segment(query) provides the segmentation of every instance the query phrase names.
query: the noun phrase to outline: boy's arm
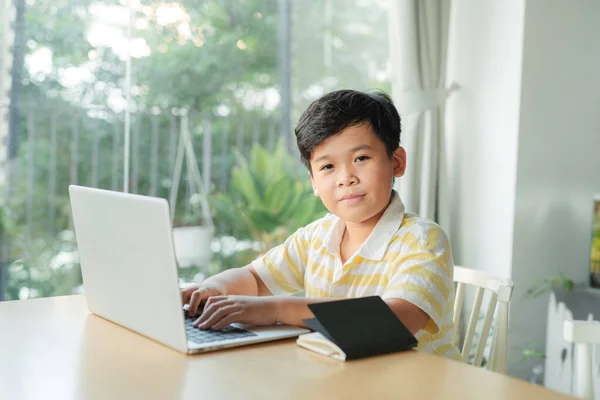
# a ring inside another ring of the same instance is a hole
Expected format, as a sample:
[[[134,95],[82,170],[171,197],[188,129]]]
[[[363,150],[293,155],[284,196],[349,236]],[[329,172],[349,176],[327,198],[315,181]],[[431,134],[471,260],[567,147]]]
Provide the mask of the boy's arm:
[[[275,305],[276,309],[277,321],[284,324],[306,327],[308,326],[301,320],[315,317],[307,306],[314,303],[339,300],[341,299],[323,299],[294,297],[290,298],[286,297],[274,297]],[[400,299],[387,299],[385,302],[410,331],[415,334],[426,326],[429,318],[428,314],[410,302]]]
[[[277,307],[279,299],[272,296],[296,293],[303,289],[304,269],[307,255],[307,244],[312,233],[306,231],[313,228],[305,227],[299,229],[282,244],[270,250],[251,264],[239,269],[229,270],[208,279],[199,287],[194,292],[189,303],[189,312],[195,312],[204,299],[205,304],[202,314],[193,325],[203,327],[208,326],[216,329],[229,323],[236,322],[267,325],[277,322]],[[291,319],[302,324],[301,320],[304,315],[312,315],[305,306],[294,303],[281,315],[299,316]],[[182,295],[183,304],[186,304],[186,296]]]
[[[248,265],[241,268],[235,268],[227,270],[206,279],[200,284],[195,284],[181,289],[182,304],[189,304],[189,312],[194,316],[200,305],[211,297],[215,296],[234,295],[247,295],[252,296],[267,295],[271,294],[257,274],[252,266]]]
[[[272,294],[266,286],[252,265],[248,265],[242,268],[228,270],[205,280],[205,283],[219,285],[226,288],[224,294],[232,294],[258,296],[272,296]],[[264,300],[273,303],[277,317],[277,322],[288,325],[292,325],[306,327],[306,324],[301,320],[315,317],[306,305],[326,301],[340,300],[338,299],[323,299],[296,297],[277,296]]]
[[[251,264],[245,267],[253,276],[257,284],[257,295],[260,296],[272,296],[272,294],[258,274],[254,267]]]
[[[240,268],[235,268],[224,271],[209,278],[203,281],[203,285],[216,286],[222,290],[222,295],[239,295],[262,296],[272,295],[271,293],[267,288],[254,269],[251,265],[247,265]]]
[[[413,304],[405,300],[397,298],[392,298],[384,300],[394,313],[410,331],[413,335],[425,327],[429,319],[429,315],[421,309]]]
[[[302,320],[315,317],[308,307],[309,304],[340,300],[339,298],[314,298],[292,297],[277,296],[273,298],[276,314],[277,322],[288,325],[293,325],[303,327],[308,327]]]
[[[201,316],[194,322],[194,326],[204,329],[212,328],[218,330],[231,323],[236,322],[260,325],[271,325],[277,323],[307,327],[303,320],[315,317],[308,307],[309,304],[340,300],[336,298],[310,298],[275,296],[260,297],[256,296],[222,296],[216,295],[208,300]],[[414,335],[427,324],[429,316],[411,303],[400,299],[389,299],[385,302]]]
[[[404,246],[391,271],[390,278],[382,297],[394,312],[413,333],[421,329],[430,334],[437,334],[444,323],[446,317],[451,310],[453,297],[452,260],[451,248],[447,237],[438,225],[432,223],[417,225],[412,228],[412,233],[404,238]]]

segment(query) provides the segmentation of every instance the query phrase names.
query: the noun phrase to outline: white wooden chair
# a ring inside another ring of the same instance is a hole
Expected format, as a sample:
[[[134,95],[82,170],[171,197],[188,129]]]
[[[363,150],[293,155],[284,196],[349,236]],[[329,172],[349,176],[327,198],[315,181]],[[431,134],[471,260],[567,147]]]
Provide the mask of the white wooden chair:
[[[489,334],[496,307],[498,308],[495,324],[494,335],[486,369],[506,374],[507,368],[507,347],[509,304],[512,295],[514,284],[512,280],[492,276],[483,272],[458,266],[454,266],[454,281],[457,285],[454,306],[454,324],[456,328],[454,342],[458,341],[458,329],[464,301],[466,285],[471,285],[477,288],[467,327],[461,353],[464,362],[468,362],[476,327],[479,317],[484,294],[486,290],[490,293],[489,302],[483,323],[473,362],[473,366],[481,366],[484,352]]]
[[[592,345],[596,344],[600,344],[600,321],[566,320],[563,325],[564,329],[563,333],[566,341],[574,344],[574,361],[573,384],[572,395],[587,399],[594,399],[592,360]]]

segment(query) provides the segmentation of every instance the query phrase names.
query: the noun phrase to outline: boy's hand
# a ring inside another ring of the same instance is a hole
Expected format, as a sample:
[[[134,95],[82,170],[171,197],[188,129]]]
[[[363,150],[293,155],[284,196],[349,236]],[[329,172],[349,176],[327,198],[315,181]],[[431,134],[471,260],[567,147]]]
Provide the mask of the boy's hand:
[[[277,303],[275,298],[268,297],[244,296],[233,295],[229,296],[220,296],[210,297],[206,302],[203,313],[192,325],[201,329],[207,329],[220,330],[230,324],[235,322],[256,325],[274,325],[277,321]]]
[[[181,289],[182,304],[189,304],[188,314],[192,316],[196,315],[198,309],[201,304],[206,301],[212,296],[222,296],[226,294],[225,290],[215,285],[205,284],[195,284]]]

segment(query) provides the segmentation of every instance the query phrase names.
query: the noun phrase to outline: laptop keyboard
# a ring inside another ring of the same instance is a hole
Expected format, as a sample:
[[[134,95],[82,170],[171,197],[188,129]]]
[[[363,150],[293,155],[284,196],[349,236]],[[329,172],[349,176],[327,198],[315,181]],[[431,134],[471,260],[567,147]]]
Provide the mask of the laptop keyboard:
[[[257,334],[250,331],[229,325],[224,328],[220,331],[203,330],[196,328],[192,325],[196,318],[186,316],[185,320],[187,339],[197,343],[206,343],[234,339],[238,339],[248,337],[257,336]]]

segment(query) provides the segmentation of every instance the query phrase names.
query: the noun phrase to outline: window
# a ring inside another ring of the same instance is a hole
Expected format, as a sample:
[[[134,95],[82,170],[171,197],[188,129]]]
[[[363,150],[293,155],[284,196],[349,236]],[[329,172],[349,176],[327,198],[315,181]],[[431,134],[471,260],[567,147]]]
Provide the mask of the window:
[[[0,137],[6,138],[0,146],[0,155],[6,154],[1,170],[3,199],[1,204],[0,299],[19,299],[81,292],[81,276],[71,220],[67,187],[72,183],[116,190],[124,190],[124,145],[127,126],[130,138],[128,191],[168,198],[172,187],[177,146],[181,131],[188,127],[215,229],[210,247],[211,261],[180,270],[183,279],[192,279],[246,263],[297,229],[326,212],[312,193],[306,173],[300,167],[291,128],[308,103],[327,91],[342,88],[389,90],[389,67],[385,3],[375,0],[214,0],[167,2],[157,1],[17,0],[11,12],[0,12]],[[194,211],[197,198],[184,168],[175,206],[174,226],[202,224],[206,222]],[[259,210],[240,220],[240,211]],[[258,199],[248,195],[248,190],[258,190]],[[288,206],[296,198],[294,213]],[[273,186],[282,186],[274,196]],[[9,2],[0,2],[9,11]]]

